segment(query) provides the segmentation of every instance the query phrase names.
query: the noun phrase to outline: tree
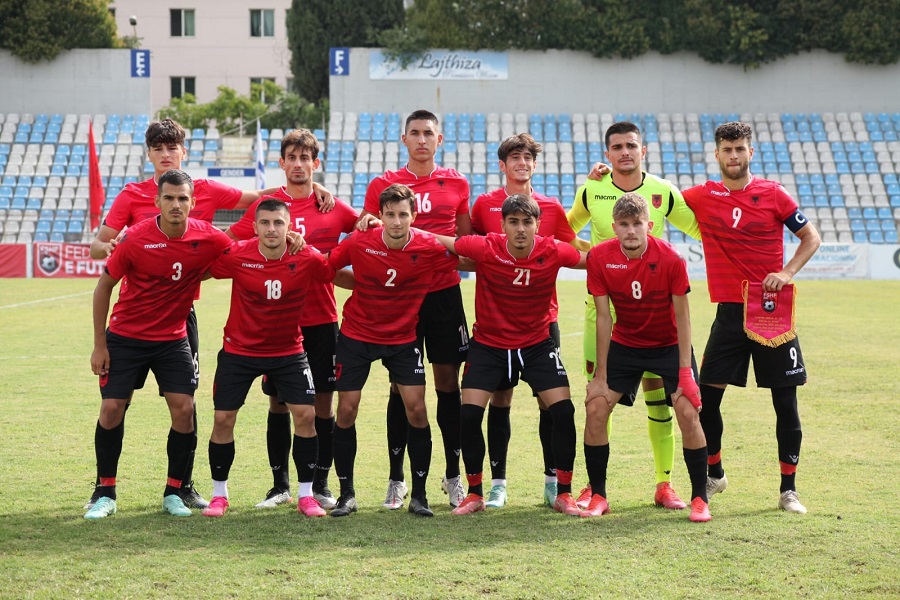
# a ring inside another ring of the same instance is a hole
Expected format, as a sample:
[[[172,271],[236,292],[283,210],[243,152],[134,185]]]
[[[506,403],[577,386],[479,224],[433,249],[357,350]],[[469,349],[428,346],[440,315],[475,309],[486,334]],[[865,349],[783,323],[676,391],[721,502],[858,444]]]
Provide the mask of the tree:
[[[328,55],[330,47],[341,46],[372,47],[376,44],[377,33],[403,23],[404,13],[402,0],[293,0],[287,19],[288,38],[292,53],[291,67],[296,91],[303,96],[316,102],[328,96]]]
[[[0,0],[0,47],[7,49],[25,62],[38,62],[42,60],[52,60],[64,50],[76,48],[114,48],[120,45],[116,35],[116,25],[108,9],[108,2],[104,0]]]

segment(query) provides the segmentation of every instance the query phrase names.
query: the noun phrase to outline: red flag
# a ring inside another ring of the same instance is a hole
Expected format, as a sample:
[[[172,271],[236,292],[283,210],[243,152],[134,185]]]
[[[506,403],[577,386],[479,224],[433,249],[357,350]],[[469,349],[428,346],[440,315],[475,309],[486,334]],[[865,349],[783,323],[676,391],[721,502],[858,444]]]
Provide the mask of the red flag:
[[[90,224],[92,230],[96,229],[100,224],[104,202],[104,191],[100,173],[98,157],[94,140],[92,121],[89,127],[89,137],[88,141],[89,149],[89,179],[90,201]]]

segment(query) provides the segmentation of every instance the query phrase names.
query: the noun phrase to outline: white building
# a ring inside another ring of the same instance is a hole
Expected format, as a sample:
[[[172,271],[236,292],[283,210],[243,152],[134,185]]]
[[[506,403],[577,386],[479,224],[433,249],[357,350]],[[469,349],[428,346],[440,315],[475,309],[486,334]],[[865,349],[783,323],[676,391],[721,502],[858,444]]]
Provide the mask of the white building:
[[[141,40],[140,47],[151,51],[152,108],[154,112],[170,103],[172,98],[190,92],[202,103],[212,101],[217,95],[217,87],[225,85],[247,96],[252,81],[270,79],[285,88],[290,80],[290,52],[287,40],[286,15],[291,5],[291,0],[230,0],[226,2],[215,0],[111,0],[109,6],[114,15],[120,36],[135,35]],[[137,24],[132,25],[132,16]]]

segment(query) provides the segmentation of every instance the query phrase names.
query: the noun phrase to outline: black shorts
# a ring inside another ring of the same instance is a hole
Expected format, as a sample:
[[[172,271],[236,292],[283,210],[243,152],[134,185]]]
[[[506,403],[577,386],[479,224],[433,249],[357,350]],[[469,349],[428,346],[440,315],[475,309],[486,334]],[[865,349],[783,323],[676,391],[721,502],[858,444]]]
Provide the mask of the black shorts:
[[[557,355],[561,358],[561,336],[558,322],[550,322],[549,329],[549,335],[556,348]],[[508,382],[501,384],[496,391],[503,391],[514,388],[516,384]],[[538,398],[538,394],[532,386],[532,395]]]
[[[435,364],[460,364],[465,361],[469,345],[469,336],[460,286],[458,284],[444,289],[430,292],[426,295],[419,312],[417,331],[419,347],[427,351],[428,362]]]
[[[522,349],[503,349],[485,345],[473,338],[464,371],[461,387],[492,392],[511,388],[517,384],[520,377],[530,385],[533,391],[538,392],[561,387],[568,387],[569,383],[566,371],[557,351],[554,341],[549,337],[544,341]]]
[[[776,388],[803,385],[808,380],[798,338],[774,348],[762,345],[748,338],[743,328],[743,305],[739,303],[719,303],[703,357],[700,372],[700,382],[707,385],[724,384],[746,387],[750,361],[752,357],[757,386],[763,388]]]
[[[143,388],[148,372],[152,370],[157,380],[161,392],[179,393],[193,395],[197,387],[196,379],[187,338],[169,341],[147,341],[121,336],[107,330],[106,334],[107,346],[110,357],[110,369],[107,375],[100,378],[100,390],[102,398],[129,399],[134,390]]]
[[[306,353],[277,357],[258,357],[239,355],[220,350],[218,354],[217,366],[213,389],[213,401],[215,410],[238,410],[244,403],[254,380],[265,374],[282,402],[287,404],[306,405],[313,405],[316,392]]]
[[[671,395],[678,389],[679,371],[679,353],[677,344],[658,348],[634,348],[611,341],[607,359],[607,384],[610,389],[623,394],[618,403],[628,406],[632,406],[645,371],[649,371],[660,376],[663,380],[667,405],[672,406]],[[691,361],[695,379],[697,375],[697,367],[692,351]]]
[[[327,323],[319,325],[302,327],[303,342],[310,368],[312,372],[316,393],[331,392],[335,391],[335,352],[338,330],[338,323]],[[268,382],[268,378],[264,376],[262,382],[262,390],[264,394],[271,396],[277,396],[275,388]]]
[[[338,336],[335,371],[336,375],[336,390],[341,391],[355,391],[363,389],[370,371],[371,363],[379,359],[389,372],[391,381],[397,384],[410,386],[425,385],[425,372],[421,351],[416,341],[395,345],[376,344],[359,341],[341,334]]]

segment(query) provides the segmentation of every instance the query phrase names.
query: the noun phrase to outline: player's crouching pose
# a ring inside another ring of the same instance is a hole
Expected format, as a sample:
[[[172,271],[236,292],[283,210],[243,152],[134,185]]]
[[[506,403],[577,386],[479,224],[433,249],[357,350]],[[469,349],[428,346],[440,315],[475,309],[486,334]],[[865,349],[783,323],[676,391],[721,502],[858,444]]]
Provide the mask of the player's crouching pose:
[[[588,288],[597,308],[597,360],[594,378],[588,382],[586,398],[585,459],[593,495],[583,516],[598,516],[609,512],[606,489],[606,479],[609,454],[608,419],[617,402],[631,406],[644,371],[658,374],[662,379],[682,433],[684,457],[692,487],[690,521],[710,521],[706,492],[706,440],[699,420],[700,394],[696,379],[696,366],[691,345],[691,329],[687,294],[690,290],[687,269],[683,259],[670,244],[647,235],[652,225],[646,200],[636,193],[626,193],[616,203],[613,210],[615,238],[594,246],[587,257]],[[614,329],[610,309],[610,301],[615,309],[617,318]]]
[[[585,254],[551,237],[536,236],[540,220],[540,208],[533,198],[519,194],[508,197],[502,204],[503,234],[492,233],[485,236],[465,236],[455,240],[443,236],[439,238],[453,252],[474,260],[476,267],[476,323],[462,382],[461,431],[462,452],[469,489],[464,501],[452,511],[454,515],[463,515],[485,510],[482,479],[485,445],[482,424],[486,407],[493,392],[516,386],[520,373],[547,407],[552,420],[552,448],[558,484],[554,507],[558,511],[575,517],[581,514],[571,493],[571,482],[576,450],[576,430],[568,378],[553,339],[549,336],[550,312],[558,272],[561,267],[584,268]]]
[[[258,237],[237,243],[211,265],[209,270],[214,278],[232,278],[231,308],[224,332],[224,348],[219,352],[213,395],[215,412],[213,429],[209,444],[209,459],[213,482],[213,497],[202,515],[212,517],[223,517],[229,505],[227,480],[235,455],[234,431],[237,415],[254,380],[264,374],[288,407],[294,422],[293,456],[299,480],[297,509],[300,513],[309,516],[325,516],[326,512],[313,497],[312,484],[318,449],[314,418],[315,387],[303,343],[300,321],[308,291],[318,285],[350,274],[335,275],[324,256],[310,246],[293,255],[288,253],[287,235],[290,229],[290,212],[284,201],[268,198],[257,204],[254,230]]]
[[[409,512],[426,518],[434,515],[427,502],[425,487],[431,460],[432,441],[425,403],[425,373],[421,351],[416,340],[416,327],[419,310],[435,275],[455,270],[458,262],[432,234],[409,228],[416,217],[416,196],[404,185],[392,184],[380,193],[380,216],[383,226],[355,232],[330,253],[329,261],[336,270],[352,264],[355,276],[354,291],[345,303],[336,354],[336,383],[339,399],[334,436],[334,465],[340,484],[340,495],[331,515],[337,517],[347,516],[357,510],[353,472],[357,446],[355,423],[361,396],[372,362],[380,359],[388,370],[402,397],[408,421],[408,447],[412,477],[412,487]]]
[[[102,402],[95,437],[98,482],[97,499],[85,515],[86,519],[100,519],[116,513],[116,478],[124,431],[119,425],[134,391],[143,387],[148,372],[152,370],[165,397],[172,420],[167,443],[168,467],[162,509],[175,516],[192,516],[179,494],[185,471],[192,453],[195,439],[193,397],[197,384],[185,323],[204,273],[210,264],[231,242],[230,238],[210,224],[187,217],[195,202],[192,178],[182,171],[170,169],[159,178],[156,205],[161,214],[154,219],[147,219],[133,226],[118,244],[97,284],[93,299],[94,349],[91,358],[92,370],[100,379]],[[111,292],[122,277],[126,278],[106,329]]]

